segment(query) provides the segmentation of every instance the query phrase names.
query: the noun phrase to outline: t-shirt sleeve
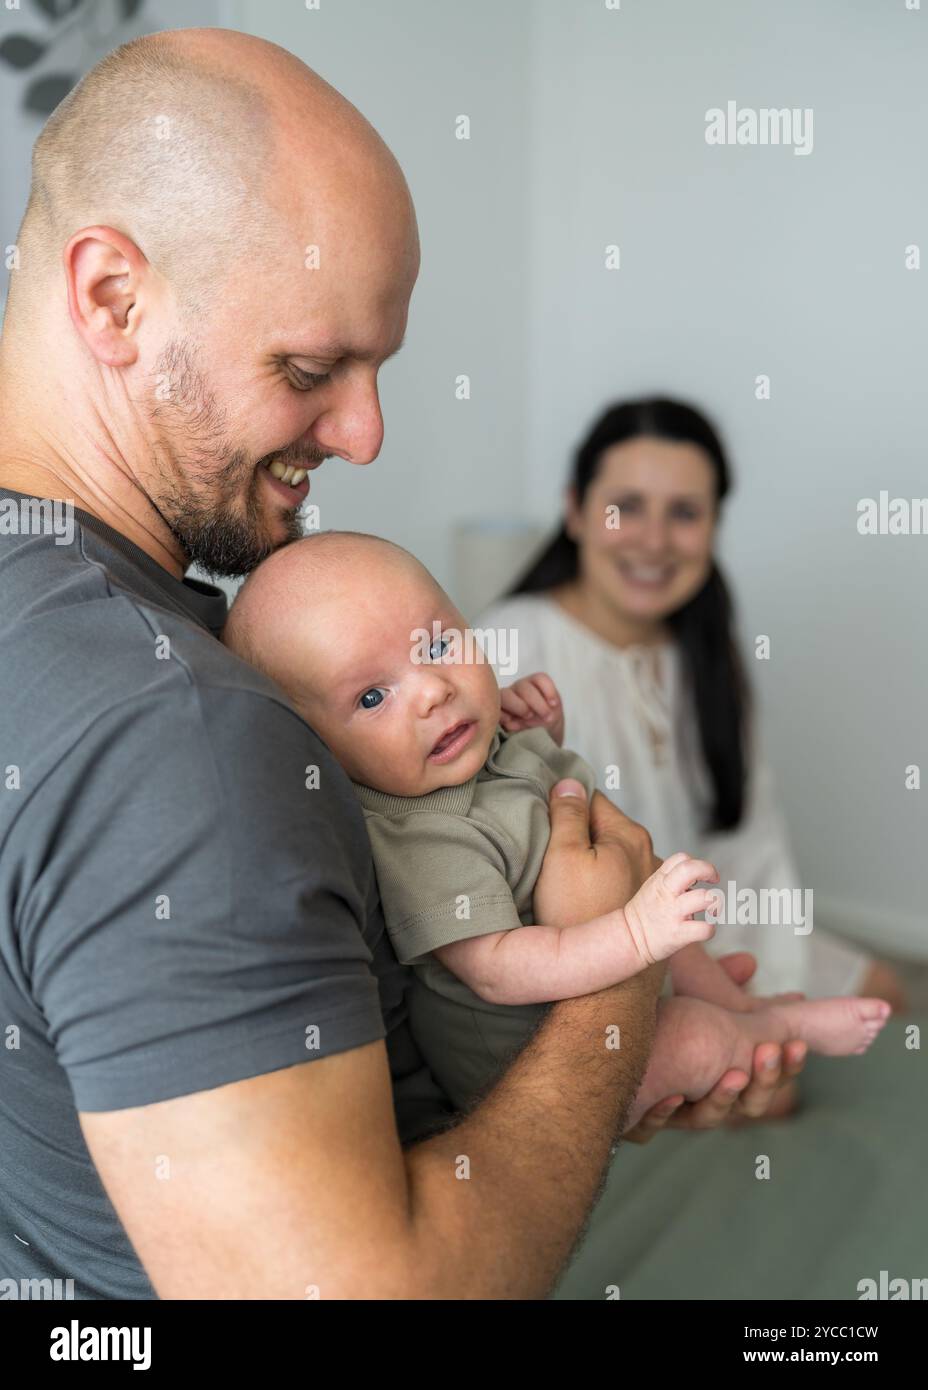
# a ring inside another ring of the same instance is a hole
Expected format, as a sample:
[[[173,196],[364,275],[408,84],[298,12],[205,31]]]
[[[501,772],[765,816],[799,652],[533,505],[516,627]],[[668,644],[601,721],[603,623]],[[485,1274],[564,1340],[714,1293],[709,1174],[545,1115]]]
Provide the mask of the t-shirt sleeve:
[[[142,697],[106,712],[62,758],[40,792],[54,809],[46,844],[34,845],[28,891],[17,910],[23,965],[79,1110],[97,1111],[142,1105],[214,1087],[357,1047],[385,1036],[370,951],[363,935],[373,865],[362,816],[349,781],[317,735],[281,702],[252,689],[190,686]]]
[[[503,857],[496,845],[470,820],[447,812],[416,811],[389,817],[372,812],[367,819],[386,925],[399,961],[413,965],[437,948],[461,940],[513,929],[522,925],[507,881]]]

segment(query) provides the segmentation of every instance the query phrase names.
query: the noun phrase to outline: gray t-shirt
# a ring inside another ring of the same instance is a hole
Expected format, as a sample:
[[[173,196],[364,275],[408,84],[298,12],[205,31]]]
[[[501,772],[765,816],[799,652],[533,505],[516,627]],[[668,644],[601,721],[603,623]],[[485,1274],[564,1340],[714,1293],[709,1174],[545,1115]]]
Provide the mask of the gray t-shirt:
[[[42,1296],[19,1281],[73,1279],[75,1298],[153,1298],[155,1294],[91,1163],[76,1113],[146,1105],[306,1062],[387,1037],[400,1135],[408,1141],[441,1122],[448,1110],[409,1035],[404,997],[407,978],[386,937],[363,817],[348,779],[317,734],[294,712],[279,689],[217,641],[227,610],[221,590],[192,580],[178,581],[124,537],[78,509],[70,544],[24,517],[25,495],[0,488],[0,1298]]]

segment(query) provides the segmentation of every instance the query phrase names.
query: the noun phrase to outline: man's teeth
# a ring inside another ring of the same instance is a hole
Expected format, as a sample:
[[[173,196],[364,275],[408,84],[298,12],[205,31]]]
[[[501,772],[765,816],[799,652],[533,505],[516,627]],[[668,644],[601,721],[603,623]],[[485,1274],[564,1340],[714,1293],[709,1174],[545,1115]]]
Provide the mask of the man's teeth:
[[[277,479],[293,487],[298,486],[305,478],[308,470],[285,466],[279,458],[274,458],[267,466],[268,470]]]

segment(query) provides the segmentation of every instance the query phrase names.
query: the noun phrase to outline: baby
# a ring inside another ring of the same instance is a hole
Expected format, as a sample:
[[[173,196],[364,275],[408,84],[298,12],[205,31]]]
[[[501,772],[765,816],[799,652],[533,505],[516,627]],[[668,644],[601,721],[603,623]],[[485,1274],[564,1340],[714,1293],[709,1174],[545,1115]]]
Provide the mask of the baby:
[[[884,1025],[891,1007],[879,999],[843,998],[807,1002],[800,994],[758,1000],[745,994],[699,944],[714,934],[714,925],[695,916],[713,905],[714,866],[680,851],[666,860],[624,907],[573,925],[535,925],[531,898],[549,838],[548,796],[555,783],[566,776],[580,780],[590,798],[599,797],[592,768],[560,745],[564,720],[552,681],[539,673],[500,691],[493,670],[447,595],[414,556],[382,538],[350,532],[324,532],[277,551],[248,578],[231,610],[223,640],[274,679],[331,750],[355,784],[368,827],[386,924],[399,959],[414,968],[409,1000],[412,1030],[436,1079],[459,1109],[469,1106],[532,1032],[548,1003],[610,987],[657,961],[667,960],[674,995],[662,1000],[650,1065],[627,1121],[629,1128],[658,1101],[675,1094],[699,1100],[730,1067],[750,1071],[755,1044],[799,1039],[827,1056],[864,1052]]]

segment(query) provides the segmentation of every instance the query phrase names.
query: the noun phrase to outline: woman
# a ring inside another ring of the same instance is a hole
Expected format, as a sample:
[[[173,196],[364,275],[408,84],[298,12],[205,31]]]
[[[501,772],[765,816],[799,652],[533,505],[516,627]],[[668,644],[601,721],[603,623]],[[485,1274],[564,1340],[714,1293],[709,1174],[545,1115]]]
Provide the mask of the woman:
[[[505,598],[482,615],[477,626],[514,628],[518,635],[519,675],[546,670],[559,688],[566,714],[565,745],[581,753],[596,768],[602,790],[651,832],[657,854],[665,856],[683,848],[717,864],[722,889],[802,889],[766,762],[757,737],[747,676],[734,639],[732,601],[713,552],[722,501],[730,488],[730,471],[720,440],[708,420],[689,406],[665,399],[644,399],[612,407],[598,420],[577,453],[562,529]],[[901,982],[892,968],[816,926],[806,935],[801,922],[742,927],[723,921],[710,948],[719,953],[748,949],[759,959],[753,989],[762,994],[799,989],[813,996],[859,993],[881,996],[900,1009],[905,1003]]]
[[[559,688],[566,714],[565,742],[595,766],[602,789],[650,830],[658,854],[684,849],[708,858],[740,888],[801,887],[755,729],[746,675],[734,641],[731,599],[712,552],[722,503],[731,481],[719,438],[701,413],[672,401],[652,398],[613,407],[597,422],[578,452],[562,530],[505,599],[485,611],[476,625],[517,629],[519,675],[546,670]],[[866,1057],[809,1060],[801,1081],[806,1105],[788,1124],[754,1125],[693,1137],[667,1133],[645,1148],[622,1144],[588,1234],[556,1296],[569,1299],[620,1297],[668,1299],[856,1299],[860,1281],[881,1271],[923,1270],[928,1253],[928,1216],[921,1201],[925,1145],[924,1070],[909,1019],[892,1021]],[[758,957],[757,993],[801,988],[814,995],[856,991],[886,997],[898,1010],[905,1006],[901,983],[892,968],[816,927],[807,936],[779,926],[737,928],[720,925],[710,948],[722,954],[744,946]],[[759,1181],[758,1154],[768,1163],[770,1181]]]

